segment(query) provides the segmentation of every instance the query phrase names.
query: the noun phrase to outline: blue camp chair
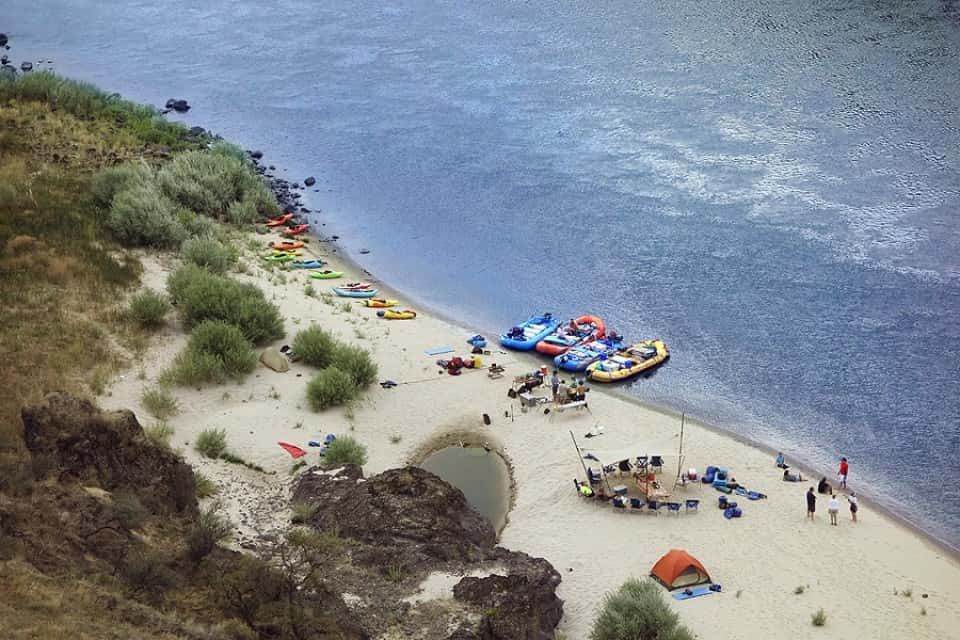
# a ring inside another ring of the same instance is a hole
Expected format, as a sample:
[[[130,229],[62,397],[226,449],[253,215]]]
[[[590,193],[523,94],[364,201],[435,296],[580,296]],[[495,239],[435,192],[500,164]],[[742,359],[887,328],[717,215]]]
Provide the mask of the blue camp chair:
[[[677,502],[667,502],[666,505],[668,509],[668,513],[675,513],[679,515],[681,507],[681,503]]]
[[[685,508],[687,512],[692,511],[698,511],[699,501],[698,499],[687,499],[685,502]]]
[[[656,455],[652,455],[649,463],[650,467],[661,472],[664,464],[662,456]]]
[[[659,509],[660,505],[657,500],[647,500],[647,512],[649,513],[651,512],[658,515],[659,513]]]
[[[630,497],[630,506],[631,510],[643,510],[646,504],[640,499],[635,497]]]

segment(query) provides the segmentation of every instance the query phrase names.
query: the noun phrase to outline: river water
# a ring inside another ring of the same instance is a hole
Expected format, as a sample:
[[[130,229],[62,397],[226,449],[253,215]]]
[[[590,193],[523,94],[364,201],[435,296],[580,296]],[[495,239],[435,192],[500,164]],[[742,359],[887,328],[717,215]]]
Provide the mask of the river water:
[[[844,454],[851,461],[851,484],[956,546],[960,543],[960,483],[952,482],[960,449],[960,234],[960,6],[956,1],[670,2],[305,2],[70,2],[7,0],[1,29],[10,35],[13,61],[53,59],[52,68],[155,105],[182,96],[195,107],[184,119],[266,152],[266,160],[286,170],[289,178],[319,177],[309,205],[322,209],[326,232],[339,234],[365,267],[422,301],[472,325],[498,331],[542,309],[567,316],[593,312],[629,338],[662,337],[672,348],[673,359],[655,375],[626,389],[644,400],[680,409],[826,470]]]

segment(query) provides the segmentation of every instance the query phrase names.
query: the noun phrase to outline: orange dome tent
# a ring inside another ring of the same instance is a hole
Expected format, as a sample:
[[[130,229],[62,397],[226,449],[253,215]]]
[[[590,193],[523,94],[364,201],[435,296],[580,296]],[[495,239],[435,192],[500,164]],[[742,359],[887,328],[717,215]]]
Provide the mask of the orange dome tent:
[[[694,557],[683,550],[672,549],[652,567],[650,575],[660,582],[669,590],[688,587],[694,585],[713,582],[701,563]]]

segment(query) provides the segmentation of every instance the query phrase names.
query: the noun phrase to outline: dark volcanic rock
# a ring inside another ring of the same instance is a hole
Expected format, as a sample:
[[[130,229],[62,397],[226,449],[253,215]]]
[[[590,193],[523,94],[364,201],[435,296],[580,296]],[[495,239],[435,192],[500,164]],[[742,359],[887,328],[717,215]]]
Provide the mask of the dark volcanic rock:
[[[263,157],[263,152],[258,150],[253,150],[255,151],[248,151],[249,154],[251,158],[259,160]]]
[[[190,108],[190,106],[186,100],[180,99],[174,99],[172,98],[167,101],[165,105],[166,109],[170,109],[180,113],[188,111]]]
[[[545,559],[533,558],[514,552],[504,552],[505,559],[512,562],[509,576],[493,575],[483,578],[465,577],[454,588],[454,599],[478,606],[486,612],[478,630],[481,640],[550,640],[553,636],[553,631],[562,617],[563,603],[556,595],[556,589],[562,578]]]
[[[8,40],[8,36],[4,33],[0,33],[0,47],[4,46],[7,44]]]
[[[315,177],[311,176],[304,180],[304,184],[308,187],[313,186],[316,182],[316,181]]]
[[[22,62],[20,67],[22,72],[28,72],[32,71],[34,65],[30,62],[25,62],[27,61],[23,62]]]
[[[205,128],[198,126],[193,126],[188,130],[188,134],[192,137],[202,137],[206,136],[208,132],[207,132]]]
[[[128,490],[134,492],[146,506],[156,513],[193,514],[197,512],[194,478],[190,467],[170,451],[156,446],[147,438],[133,413],[129,411],[102,412],[91,403],[66,394],[52,393],[40,404],[22,409],[25,444],[31,456],[33,475],[36,480],[51,478],[61,482],[74,482],[88,486],[97,486],[107,491]]]
[[[341,535],[383,546],[398,546],[413,545],[419,554],[446,560],[477,558],[476,549],[493,548],[497,536],[490,522],[471,507],[461,491],[428,471],[411,466],[406,468],[389,470],[362,482],[324,475],[317,469],[304,473],[294,493],[294,500],[310,502],[318,507],[311,524],[321,529],[337,529]]]

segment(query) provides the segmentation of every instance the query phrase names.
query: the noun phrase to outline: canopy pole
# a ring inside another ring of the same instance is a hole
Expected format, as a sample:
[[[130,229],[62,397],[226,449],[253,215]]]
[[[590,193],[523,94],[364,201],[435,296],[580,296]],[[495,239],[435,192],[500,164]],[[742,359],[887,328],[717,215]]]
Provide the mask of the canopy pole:
[[[580,461],[584,471],[585,477],[587,478],[588,486],[590,482],[590,476],[587,470],[581,451],[573,433],[572,430],[569,430],[572,439]]]
[[[681,475],[682,477],[683,457],[683,445],[684,433],[685,413],[681,413],[681,426],[678,459],[678,464],[677,475],[675,485],[680,483]]]

